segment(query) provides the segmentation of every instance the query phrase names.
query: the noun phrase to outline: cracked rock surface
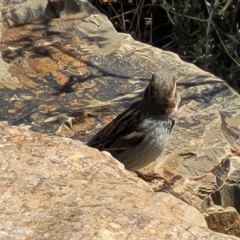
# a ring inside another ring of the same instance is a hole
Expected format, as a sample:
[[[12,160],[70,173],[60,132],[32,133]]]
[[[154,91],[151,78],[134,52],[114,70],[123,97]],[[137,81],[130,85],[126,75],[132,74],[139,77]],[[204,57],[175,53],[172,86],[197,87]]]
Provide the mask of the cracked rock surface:
[[[240,96],[222,80],[188,63],[184,62],[176,55],[133,40],[129,35],[116,32],[111,23],[88,2],[77,0],[46,1],[10,0],[0,2],[0,52],[0,121],[2,121],[0,136],[1,195],[0,199],[2,203],[1,229],[2,239],[16,239],[19,235],[23,239],[78,239],[79,233],[85,234],[83,239],[123,239],[154,239],[175,239],[185,235],[187,239],[234,239],[231,235],[240,237],[240,223],[239,219],[240,205],[240,174]],[[152,73],[160,68],[169,69],[177,78],[179,91],[182,98],[179,110],[179,118],[164,152],[156,161],[146,167],[143,172],[156,172],[172,183],[166,193],[158,193],[158,183],[153,183],[148,186],[129,172],[125,171],[122,165],[108,155],[86,147],[80,141],[85,142],[139,97],[149,81]],[[208,227],[214,230],[228,235],[213,233]]]
[[[0,239],[7,239],[114,239],[237,239],[237,238],[209,230],[203,216],[193,207],[188,205],[170,194],[161,192],[156,193],[143,181],[136,177],[133,173],[126,171],[122,165],[105,152],[101,153],[94,149],[89,148],[79,141],[36,133],[19,127],[9,126],[5,123],[0,124],[0,148],[1,162],[0,167],[1,183],[0,187],[1,193]]]

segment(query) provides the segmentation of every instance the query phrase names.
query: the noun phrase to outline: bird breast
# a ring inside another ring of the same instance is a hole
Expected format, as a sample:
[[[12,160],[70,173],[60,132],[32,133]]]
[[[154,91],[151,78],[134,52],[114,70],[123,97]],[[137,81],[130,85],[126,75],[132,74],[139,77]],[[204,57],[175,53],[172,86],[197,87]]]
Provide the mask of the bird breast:
[[[165,146],[169,138],[170,133],[173,125],[174,119],[172,118],[166,117],[162,119],[151,118],[145,119],[141,124],[141,129],[146,132],[146,136],[142,142],[136,146],[129,149],[120,153],[115,156],[118,160],[124,164],[126,169],[133,171],[140,169],[147,165],[159,157]]]

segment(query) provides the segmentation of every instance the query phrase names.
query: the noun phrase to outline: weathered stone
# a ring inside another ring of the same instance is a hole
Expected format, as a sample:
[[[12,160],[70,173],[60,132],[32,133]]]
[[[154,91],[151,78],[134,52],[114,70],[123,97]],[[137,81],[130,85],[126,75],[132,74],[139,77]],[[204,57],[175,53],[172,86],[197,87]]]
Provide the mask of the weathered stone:
[[[204,214],[208,224],[209,228],[213,229],[215,231],[224,233],[227,232],[230,234],[238,236],[240,235],[240,222],[239,215],[235,208],[231,207],[227,207],[223,208],[217,205],[214,205],[213,207],[206,209],[206,213]]]
[[[0,185],[1,196],[0,235],[1,240],[10,239],[98,239],[154,239],[238,239],[234,237],[212,232],[207,227],[203,216],[194,208],[166,193],[156,193],[144,182],[136,177],[133,173],[126,171],[122,165],[111,157],[107,152],[100,153],[96,150],[87,147],[77,140],[44,135],[39,133],[34,133],[19,127],[10,127],[2,122],[0,126],[0,174],[1,178]]]
[[[85,141],[111,120],[138,97],[148,83],[152,73],[160,68],[168,69],[178,78],[178,87],[182,97],[178,121],[165,150],[162,156],[143,170],[145,172],[158,172],[172,183],[169,193],[200,210],[206,218],[210,227],[219,231],[239,236],[239,223],[238,219],[240,210],[239,196],[240,144],[240,96],[223,81],[191,64],[181,61],[176,54],[160,50],[133,40],[129,35],[117,33],[105,16],[101,14],[88,2],[76,0],[72,1],[39,1],[37,5],[34,0],[2,1],[0,21],[2,25],[1,29],[0,88],[0,121],[7,121],[11,125],[21,125],[37,132],[66,136]],[[43,143],[37,142],[32,145],[44,149],[41,157],[46,159],[53,146],[46,147]],[[31,162],[32,155],[28,154],[21,157]],[[13,171],[8,185],[11,192],[11,183],[15,176]],[[30,4],[31,14],[26,11],[26,4]],[[34,169],[41,172],[38,165],[33,162]],[[5,150],[15,154],[11,147]],[[60,148],[64,147],[65,141],[71,141],[59,139],[64,142]],[[172,199],[169,194],[164,194],[167,198]],[[46,189],[41,194],[49,194]],[[48,211],[56,211],[50,206]],[[88,211],[95,212],[91,206]],[[32,24],[21,24],[32,21]],[[107,229],[101,234],[108,233]],[[152,186],[157,189],[157,184]],[[222,209],[219,213],[219,205]]]

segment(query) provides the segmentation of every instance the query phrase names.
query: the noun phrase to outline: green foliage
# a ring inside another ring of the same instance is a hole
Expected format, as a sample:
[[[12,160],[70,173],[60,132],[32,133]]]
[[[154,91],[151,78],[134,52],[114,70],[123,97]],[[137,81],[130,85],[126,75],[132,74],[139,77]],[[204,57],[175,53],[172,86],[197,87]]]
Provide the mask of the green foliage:
[[[118,30],[130,33],[135,39],[152,44],[163,49],[174,51],[184,60],[194,63],[199,67],[214,74],[227,81],[238,90],[240,89],[240,59],[239,55],[240,49],[240,32],[239,28],[240,20],[240,1],[236,0],[141,0],[114,0],[105,0],[104,12],[108,14],[110,19],[114,23]]]
[[[239,29],[240,13],[240,2],[236,0],[216,1],[187,0],[177,1],[173,0],[171,3],[165,2],[160,5],[164,8],[168,15],[169,19],[173,25],[173,32],[171,35],[171,41],[178,46],[177,53],[189,61],[194,63],[205,70],[211,72],[227,81],[236,88],[240,89],[240,66],[239,47],[240,33]]]

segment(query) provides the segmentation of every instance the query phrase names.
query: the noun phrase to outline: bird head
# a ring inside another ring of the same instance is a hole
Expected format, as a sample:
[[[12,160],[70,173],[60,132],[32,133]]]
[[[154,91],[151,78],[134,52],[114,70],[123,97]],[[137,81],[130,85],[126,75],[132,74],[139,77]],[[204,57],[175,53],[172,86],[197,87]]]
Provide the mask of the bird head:
[[[180,97],[177,91],[177,87],[176,80],[175,76],[163,70],[158,71],[152,75],[152,78],[149,84],[145,90],[143,97],[143,100],[144,106],[148,108],[150,112],[154,111],[154,113],[158,114],[169,114],[176,108],[177,108],[180,101]]]

